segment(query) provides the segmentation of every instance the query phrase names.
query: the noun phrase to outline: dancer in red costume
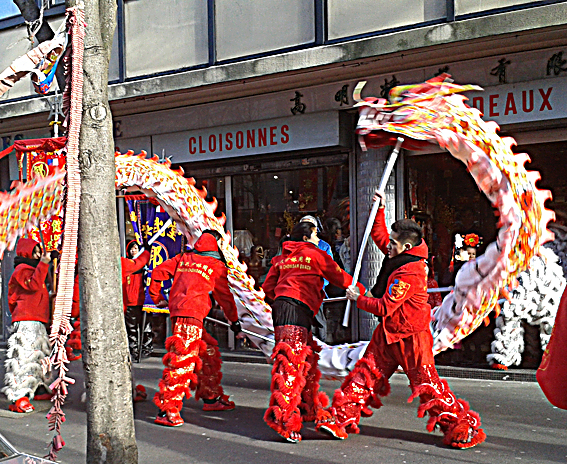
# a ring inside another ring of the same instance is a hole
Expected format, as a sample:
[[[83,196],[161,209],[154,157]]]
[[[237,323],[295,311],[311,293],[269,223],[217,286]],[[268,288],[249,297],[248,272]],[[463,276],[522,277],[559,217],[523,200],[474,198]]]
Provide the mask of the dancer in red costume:
[[[51,350],[47,330],[50,317],[50,297],[46,284],[50,260],[50,256],[42,253],[40,243],[28,238],[21,238],[18,242],[16,250],[17,255],[14,261],[15,268],[8,284],[8,306],[12,316],[13,332],[9,339],[6,360],[5,386],[2,390],[11,402],[9,410],[18,413],[26,413],[34,410],[34,406],[30,403],[30,399],[41,400],[51,399],[52,393],[49,389],[51,381],[51,373],[44,373],[42,369],[42,360],[50,355]]]
[[[136,269],[126,273],[122,278],[123,288],[123,303],[126,308],[125,313],[125,322],[128,339],[129,350],[133,362],[140,362],[141,358],[150,356],[152,350],[151,329],[149,328],[150,320],[146,319],[145,327],[142,327],[143,313],[143,306],[145,297],[144,284],[144,266],[149,262],[150,254],[147,250],[135,260],[134,258],[139,252],[139,244],[134,240],[127,244],[126,249],[126,255],[131,259],[122,258],[122,266],[123,272],[129,268]],[[139,352],[140,347],[142,352]]]
[[[434,365],[432,349],[432,337],[429,326],[430,320],[430,307],[427,303],[427,279],[425,259],[428,255],[428,248],[422,238],[421,228],[413,220],[405,219],[393,223],[390,235],[385,225],[384,196],[377,192],[373,201],[380,201],[379,209],[371,234],[373,239],[382,252],[387,255],[372,292],[373,297],[361,296],[355,287],[347,288],[347,298],[357,302],[357,307],[381,317],[382,321],[377,327],[363,357],[335,393],[330,411],[333,416],[335,429],[327,428],[336,438],[347,439],[347,432],[359,433],[358,425],[362,413],[367,417],[373,413],[367,407],[380,408],[382,404],[379,397],[389,395],[390,388],[388,380],[400,365],[408,377],[412,394],[408,401],[420,396],[418,416],[423,417],[427,411],[430,417],[427,426],[428,431],[433,431],[437,425],[444,434],[444,443],[457,448],[470,448],[484,441],[486,436],[481,428],[480,416],[470,409],[466,402],[455,397],[445,380],[440,379]]]
[[[323,298],[323,283],[325,279],[336,286],[346,289],[352,282],[352,277],[346,273],[323,251],[318,248],[318,238],[315,226],[307,222],[301,222],[294,227],[289,240],[283,244],[283,253],[272,260],[273,264],[263,285],[263,289],[268,299],[273,300],[272,309],[276,343],[272,356],[274,363],[272,371],[271,396],[269,406],[264,416],[266,423],[280,435],[290,442],[296,443],[301,441],[300,431],[303,421],[316,421],[317,430],[324,429],[331,424],[329,413],[322,408],[328,406],[328,398],[324,392],[319,392],[319,380],[321,376],[318,366],[318,362],[320,349],[314,341],[311,332],[312,320],[320,308]],[[359,286],[364,292],[364,286]]]
[[[155,394],[154,402],[160,410],[155,421],[158,425],[171,426],[181,426],[184,422],[180,415],[184,396],[190,397],[190,386],[196,387],[195,397],[204,399],[204,411],[217,411],[234,409],[235,405],[224,392],[220,383],[222,378],[220,353],[215,339],[203,330],[203,320],[211,308],[210,291],[223,309],[228,320],[232,322],[231,328],[236,334],[241,331],[236,306],[228,285],[226,264],[217,242],[222,237],[218,232],[206,229],[196,243],[193,251],[180,254],[164,262],[153,270],[149,292],[152,299],[159,307],[169,306],[173,327],[173,335],[166,340],[166,348],[168,352],[163,359],[163,363],[166,367],[159,385],[160,391]],[[174,277],[168,304],[161,293],[161,282]]]

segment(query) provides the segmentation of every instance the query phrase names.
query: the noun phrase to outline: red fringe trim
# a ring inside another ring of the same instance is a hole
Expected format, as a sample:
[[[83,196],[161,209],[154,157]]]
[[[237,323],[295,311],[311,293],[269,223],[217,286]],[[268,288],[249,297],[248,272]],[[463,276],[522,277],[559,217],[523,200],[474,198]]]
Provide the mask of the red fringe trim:
[[[218,348],[218,343],[211,336],[207,334],[200,347],[200,355],[202,362],[201,368],[199,369],[197,379],[196,388],[195,397],[197,400],[201,398],[208,399],[213,399],[222,395],[224,391],[221,385],[222,375],[221,369],[222,363],[220,352]],[[213,350],[213,354],[209,354],[209,350]]]
[[[179,335],[172,335],[166,339],[165,347],[168,352],[172,352],[180,356],[188,354],[198,349],[200,345],[200,339],[192,340],[186,348],[186,341]]]
[[[298,406],[301,401],[301,393],[305,386],[306,380],[304,376],[306,370],[309,366],[305,361],[311,350],[307,346],[296,354],[286,342],[277,342],[272,357],[274,361],[272,373],[270,405],[264,416],[265,423],[281,435],[287,438],[291,432],[299,432],[302,425],[302,418]],[[285,380],[291,376],[295,377],[291,385],[286,384]]]

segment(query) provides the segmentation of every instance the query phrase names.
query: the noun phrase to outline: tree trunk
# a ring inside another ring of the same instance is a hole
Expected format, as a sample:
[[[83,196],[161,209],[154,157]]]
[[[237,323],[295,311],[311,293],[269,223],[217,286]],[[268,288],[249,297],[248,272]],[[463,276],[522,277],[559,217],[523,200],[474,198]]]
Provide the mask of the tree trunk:
[[[134,428],[131,371],[123,313],[120,254],[114,189],[115,169],[112,120],[108,99],[108,69],[114,29],[116,25],[116,0],[87,0],[85,4],[86,31],[84,57],[83,114],[79,146],[79,162],[81,170],[81,196],[79,230],[79,265],[82,303],[81,316],[83,355],[87,394],[87,463],[105,463],[126,464],[137,463],[138,454]]]

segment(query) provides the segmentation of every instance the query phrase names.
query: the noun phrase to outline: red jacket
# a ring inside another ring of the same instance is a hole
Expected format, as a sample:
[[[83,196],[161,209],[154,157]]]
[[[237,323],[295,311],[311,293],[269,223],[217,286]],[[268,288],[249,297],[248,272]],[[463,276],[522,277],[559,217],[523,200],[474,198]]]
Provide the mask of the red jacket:
[[[567,351],[567,288],[563,293],[562,297],[560,301],[552,333],[536,375],[537,380],[542,390],[549,401],[555,406],[562,409],[567,409],[567,361],[565,354]]]
[[[37,321],[45,323],[49,323],[50,313],[50,308],[49,295],[45,283],[46,278],[49,267],[47,263],[40,262],[36,267],[22,263],[17,265],[8,283],[8,301],[9,309],[12,315],[12,322],[23,321]],[[39,243],[31,239],[21,238],[18,242],[16,252],[18,256],[31,259],[34,247]]]
[[[144,293],[139,291],[128,294],[128,286],[132,284],[132,282],[138,280],[138,285],[142,285],[143,274],[133,274],[145,266],[149,262],[150,256],[149,251],[145,250],[139,257],[135,259],[121,258],[122,278],[123,297],[124,311],[127,306],[133,306],[143,304],[143,299]],[[137,301],[141,294],[141,303],[132,303],[131,301]]]
[[[325,278],[333,285],[345,289],[352,283],[352,277],[340,268],[338,264],[326,253],[310,242],[294,242],[290,241],[283,244],[283,254],[272,259],[272,266],[262,287],[267,297],[273,299],[282,296],[293,298],[306,304],[317,315],[324,297],[323,290],[323,282]],[[361,284],[357,284],[363,294],[366,290]]]
[[[165,299],[161,293],[161,282],[173,278],[173,282],[169,296],[169,308],[171,317],[191,317],[202,321],[208,313],[211,307],[209,292],[212,292],[214,298],[220,305],[229,321],[235,322],[239,319],[234,299],[229,289],[227,273],[227,269],[223,262],[212,256],[206,256],[198,253],[211,253],[218,252],[218,246],[214,237],[207,233],[201,236],[194,245],[194,252],[180,254],[164,262],[153,270],[149,293],[152,299],[156,304]]]
[[[143,280],[144,276],[143,272],[136,273],[145,266],[149,260],[150,256],[149,252],[145,251],[148,253],[147,258],[142,266],[123,277],[123,300],[125,306],[140,306],[144,304],[145,296]],[[127,246],[127,254],[132,244],[137,243],[136,241],[131,241]],[[144,252],[138,259],[143,258],[144,256]],[[130,263],[126,263],[126,267],[129,267]],[[124,263],[123,265],[123,274],[124,272]],[[141,260],[143,263],[144,259]]]
[[[357,301],[357,307],[373,314],[383,317],[383,321],[376,330],[384,330],[387,343],[394,343],[404,338],[422,331],[428,330],[431,318],[427,292],[427,272],[425,260],[428,256],[428,248],[423,239],[420,244],[404,252],[408,254],[422,258],[422,260],[408,263],[398,268],[389,276],[386,291],[383,297],[379,298],[360,296]],[[379,209],[371,234],[373,239],[382,252],[386,255],[389,236],[385,223],[384,209]]]

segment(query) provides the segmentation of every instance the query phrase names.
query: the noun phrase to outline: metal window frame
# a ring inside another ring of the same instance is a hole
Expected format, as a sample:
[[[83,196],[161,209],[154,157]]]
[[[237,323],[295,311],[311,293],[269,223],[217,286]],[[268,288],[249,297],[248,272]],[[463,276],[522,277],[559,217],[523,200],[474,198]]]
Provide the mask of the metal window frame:
[[[255,54],[245,55],[227,60],[217,60],[216,45],[216,31],[215,8],[216,0],[207,0],[208,38],[208,59],[206,63],[128,78],[126,74],[125,37],[125,18],[124,3],[131,0],[117,0],[117,20],[119,64],[119,79],[110,81],[108,83],[122,83],[175,74],[188,71],[259,58],[313,48],[319,46],[346,43],[350,41],[398,32],[476,17],[487,16],[510,11],[515,11],[559,3],[565,3],[567,0],[552,0],[534,1],[523,4],[457,16],[455,10],[455,0],[446,0],[446,17],[436,20],[421,23],[345,37],[332,40],[328,40],[328,0],[314,0],[315,12],[314,24],[315,32],[315,40],[309,43]],[[0,30],[23,26],[25,22],[21,15],[0,19]],[[65,5],[56,5],[48,8],[44,13],[45,18],[65,14]],[[2,102],[10,102],[21,101],[33,98],[42,98],[42,96],[30,95],[11,99],[7,99]]]

